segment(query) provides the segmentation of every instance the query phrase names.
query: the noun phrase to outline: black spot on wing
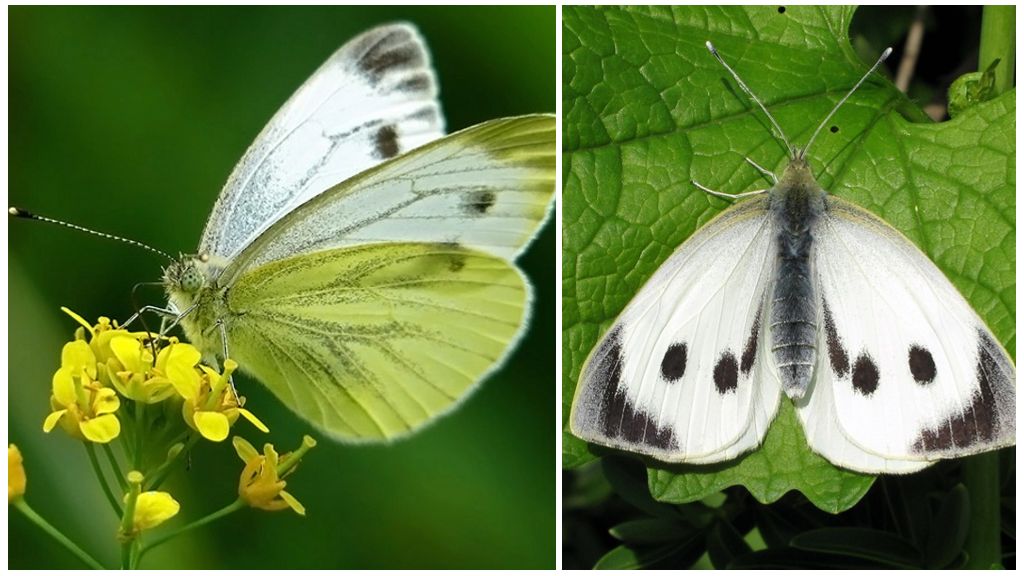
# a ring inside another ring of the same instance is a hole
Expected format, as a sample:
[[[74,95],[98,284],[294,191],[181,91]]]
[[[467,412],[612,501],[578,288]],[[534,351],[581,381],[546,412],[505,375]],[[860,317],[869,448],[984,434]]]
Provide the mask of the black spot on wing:
[[[377,129],[373,136],[374,156],[379,159],[389,159],[397,156],[399,152],[398,135],[395,126],[391,125],[384,125]]]
[[[679,380],[684,375],[687,361],[687,345],[684,343],[673,343],[666,351],[662,359],[661,368],[662,375],[666,381],[673,383]]]
[[[936,374],[936,368],[933,357],[929,350],[921,346],[915,344],[909,348],[908,357],[908,364],[911,372],[917,384],[926,385],[934,381]]]
[[[848,372],[850,367],[848,354],[842,345],[842,341],[838,335],[832,315],[826,301],[823,299],[824,320],[826,332],[826,341],[828,349],[830,364],[835,375],[839,378],[844,378]]]
[[[609,438],[621,438],[631,443],[647,445],[666,450],[677,447],[677,443],[671,428],[659,428],[654,420],[648,415],[634,406],[626,397],[621,376],[623,363],[621,327],[617,327],[600,343],[601,348],[596,353],[599,360],[594,372],[595,378],[605,386],[600,415],[600,423],[604,435]]]
[[[912,446],[915,452],[945,451],[958,447],[965,447],[987,442],[995,439],[1001,425],[997,420],[998,411],[995,402],[994,386],[1004,386],[1008,384],[996,358],[992,354],[991,350],[998,350],[998,346],[985,331],[979,329],[978,358],[975,375],[978,387],[972,396],[970,405],[949,417],[936,428],[922,431]]]
[[[744,376],[748,375],[755,361],[761,322],[761,315],[763,308],[763,302],[759,306],[750,334],[740,361],[740,370]]]
[[[726,350],[721,356],[714,367],[713,376],[714,383],[717,391],[723,395],[736,390],[738,378],[738,366],[736,358],[731,351]]]
[[[479,189],[469,191],[464,194],[461,206],[464,212],[472,216],[477,216],[485,214],[493,207],[496,201],[496,194],[493,190],[487,189]]]
[[[865,396],[869,396],[874,393],[878,387],[880,375],[877,366],[871,357],[866,353],[861,353],[853,365],[852,384],[855,391]]]

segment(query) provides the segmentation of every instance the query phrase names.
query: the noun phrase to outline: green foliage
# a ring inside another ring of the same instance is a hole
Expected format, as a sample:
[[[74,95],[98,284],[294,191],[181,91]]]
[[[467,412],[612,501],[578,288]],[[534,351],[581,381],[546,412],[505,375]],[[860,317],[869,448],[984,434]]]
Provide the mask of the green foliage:
[[[972,520],[960,462],[942,463],[912,476],[872,478],[836,469],[809,450],[787,399],[762,448],[735,461],[709,466],[678,466],[617,456],[572,437],[567,426],[577,377],[591,349],[653,272],[683,241],[729,204],[695,189],[690,179],[731,194],[766,187],[765,179],[743,161],[745,156],[776,172],[786,165],[786,150],[772,135],[769,124],[707,51],[703,43],[709,39],[771,111],[793,145],[802,146],[831,108],[868,67],[852,49],[847,33],[854,7],[567,7],[563,14],[563,467],[587,470],[598,456],[614,494],[589,509],[613,526],[601,566],[812,568],[960,567],[967,561],[964,542]],[[822,187],[879,215],[914,241],[948,276],[1013,355],[1015,337],[1015,89],[969,108],[954,120],[932,124],[918,106],[877,75],[868,80],[822,131],[809,155]],[[650,527],[674,523],[674,540],[658,542],[648,534]],[[1003,518],[1012,517],[1013,485],[1003,479]],[[564,525],[569,539],[586,532],[571,509]],[[692,529],[704,534],[704,545],[692,550]],[[1014,538],[1013,520],[1003,524],[1002,539]],[[708,496],[724,493],[724,503],[709,505]]]

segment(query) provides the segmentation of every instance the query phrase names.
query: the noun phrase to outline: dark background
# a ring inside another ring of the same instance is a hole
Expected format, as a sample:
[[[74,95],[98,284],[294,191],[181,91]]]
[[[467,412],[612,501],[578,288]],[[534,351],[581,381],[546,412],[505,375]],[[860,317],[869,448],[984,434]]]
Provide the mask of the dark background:
[[[490,8],[21,8],[9,8],[9,202],[30,210],[146,242],[172,254],[194,251],[207,215],[234,164],[279,106],[338,46],[370,26],[406,19],[420,27],[434,58],[449,132],[495,117],[555,110],[555,9],[550,7]],[[351,447],[321,439],[287,487],[307,507],[307,516],[246,509],[164,546],[145,558],[142,567],[190,568],[495,567],[541,568],[554,566],[556,505],[555,226],[550,222],[520,263],[537,288],[531,331],[502,371],[486,381],[459,410],[414,437],[390,446]],[[92,321],[101,314],[123,319],[132,312],[131,289],[136,282],[160,280],[162,259],[136,248],[39,223],[9,220],[9,441],[19,444],[26,461],[29,504],[107,566],[116,565],[115,519],[102,498],[81,445],[58,431],[48,436],[41,432],[53,372],[59,365],[60,350],[77,325],[58,310],[66,305]],[[229,444],[207,445],[193,452],[189,469],[177,472],[166,486],[184,506],[175,525],[200,517],[235,499],[240,462]],[[9,517],[9,565],[13,568],[72,568],[81,564],[14,511]],[[242,378],[239,382],[251,408],[273,429],[270,438],[283,450],[293,449],[311,428],[293,416],[256,382]],[[139,304],[163,304],[160,288],[141,288]],[[239,428],[254,444],[265,441],[251,429]]]

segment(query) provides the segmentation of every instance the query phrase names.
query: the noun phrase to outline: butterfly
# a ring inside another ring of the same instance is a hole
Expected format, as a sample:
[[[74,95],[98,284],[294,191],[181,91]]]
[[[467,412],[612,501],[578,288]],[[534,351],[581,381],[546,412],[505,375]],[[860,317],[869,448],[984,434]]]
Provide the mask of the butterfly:
[[[509,356],[528,324],[532,287],[515,262],[548,217],[554,190],[555,121],[553,115],[533,115],[489,121],[446,136],[435,74],[423,39],[412,25],[399,23],[370,29],[342,46],[299,88],[268,123],[232,172],[209,217],[196,254],[182,257],[164,269],[164,283],[170,305],[165,309],[207,359],[231,358],[268,388],[290,409],[329,436],[348,442],[386,441],[406,435],[449,411]]]
[[[995,337],[947,278],[910,240],[873,214],[820,188],[805,155],[822,127],[889,54],[889,50],[836,105],[801,150],[791,146],[772,115],[708,41],[709,50],[769,119],[774,133],[791,153],[789,163],[779,178],[749,161],[776,182],[770,189],[734,195],[722,194],[692,182],[700,190],[739,201],[685,240],[636,294],[591,352],[582,369],[569,418],[572,433],[589,442],[646,455],[665,462],[701,464],[729,461],[760,446],[785,396],[793,404],[811,449],[839,467],[867,473],[911,473],[944,458],[954,458],[1015,444],[1015,367]]]

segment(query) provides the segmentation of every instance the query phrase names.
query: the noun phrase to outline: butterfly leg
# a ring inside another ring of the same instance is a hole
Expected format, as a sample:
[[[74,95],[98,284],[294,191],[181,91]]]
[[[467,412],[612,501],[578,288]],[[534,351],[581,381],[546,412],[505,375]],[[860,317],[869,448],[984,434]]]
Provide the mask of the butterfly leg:
[[[767,169],[761,166],[749,157],[745,157],[745,160],[756,169],[763,175],[767,176],[774,184],[778,184],[778,178],[774,173]]]
[[[219,331],[222,343],[222,352],[224,361],[229,358],[229,351],[227,339],[226,327],[222,319],[218,318],[216,321],[216,325]],[[241,407],[242,403],[233,381],[233,374],[229,378],[229,384],[232,394],[237,406]]]
[[[731,194],[713,190],[702,185],[694,180],[691,180],[691,183],[698,188],[708,194],[719,197],[735,201],[747,197],[762,194],[768,192],[768,189],[766,189],[751,191],[738,194]]]

